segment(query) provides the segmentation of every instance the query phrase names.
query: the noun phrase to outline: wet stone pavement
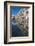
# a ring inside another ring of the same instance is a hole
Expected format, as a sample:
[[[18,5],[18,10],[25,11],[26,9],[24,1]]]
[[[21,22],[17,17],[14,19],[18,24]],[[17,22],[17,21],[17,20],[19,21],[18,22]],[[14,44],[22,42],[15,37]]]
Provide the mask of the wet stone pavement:
[[[28,36],[28,33],[24,34],[25,33],[21,31],[18,27],[15,20],[12,20],[14,21],[10,23],[11,27],[10,25],[11,29],[11,36],[14,37],[24,36]],[[19,27],[20,27],[20,26],[19,25]]]

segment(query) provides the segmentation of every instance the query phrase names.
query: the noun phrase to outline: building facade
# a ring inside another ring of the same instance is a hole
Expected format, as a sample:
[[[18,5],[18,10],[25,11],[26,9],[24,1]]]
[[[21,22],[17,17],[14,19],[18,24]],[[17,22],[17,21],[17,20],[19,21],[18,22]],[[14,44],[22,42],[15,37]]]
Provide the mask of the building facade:
[[[24,10],[26,9],[21,9],[15,17],[16,21],[17,24],[21,26],[23,27],[21,28],[28,29],[28,19],[29,21],[28,12],[29,12],[28,9]]]

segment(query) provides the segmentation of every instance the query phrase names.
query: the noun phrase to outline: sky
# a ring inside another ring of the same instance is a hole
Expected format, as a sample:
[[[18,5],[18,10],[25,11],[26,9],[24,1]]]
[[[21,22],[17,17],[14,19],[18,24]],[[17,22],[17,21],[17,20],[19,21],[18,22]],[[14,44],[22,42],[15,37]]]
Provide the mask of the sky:
[[[18,7],[14,7],[16,6],[10,8],[10,14],[13,14],[15,17],[16,15],[20,10],[22,8]]]
[[[12,7],[10,7],[10,13],[12,16],[16,16],[17,13],[21,10],[23,11],[20,12],[24,11],[23,12],[29,8],[23,8],[15,6]]]

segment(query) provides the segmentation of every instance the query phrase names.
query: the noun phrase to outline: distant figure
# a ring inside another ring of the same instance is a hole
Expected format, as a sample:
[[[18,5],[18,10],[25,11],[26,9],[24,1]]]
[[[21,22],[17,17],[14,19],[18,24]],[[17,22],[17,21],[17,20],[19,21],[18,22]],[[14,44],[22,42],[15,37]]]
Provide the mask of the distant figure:
[[[13,20],[15,20],[15,16],[13,16]]]

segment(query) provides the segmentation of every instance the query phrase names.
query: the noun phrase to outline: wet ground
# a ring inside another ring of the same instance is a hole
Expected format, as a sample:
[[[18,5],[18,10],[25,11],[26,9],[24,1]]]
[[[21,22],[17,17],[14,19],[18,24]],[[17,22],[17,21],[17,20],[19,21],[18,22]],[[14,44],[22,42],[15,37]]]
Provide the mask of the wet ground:
[[[26,34],[19,29],[16,23],[16,20],[13,20],[11,23],[11,35],[12,37],[23,36],[28,36],[28,33],[26,33]],[[19,25],[19,27],[20,27],[20,26]]]

